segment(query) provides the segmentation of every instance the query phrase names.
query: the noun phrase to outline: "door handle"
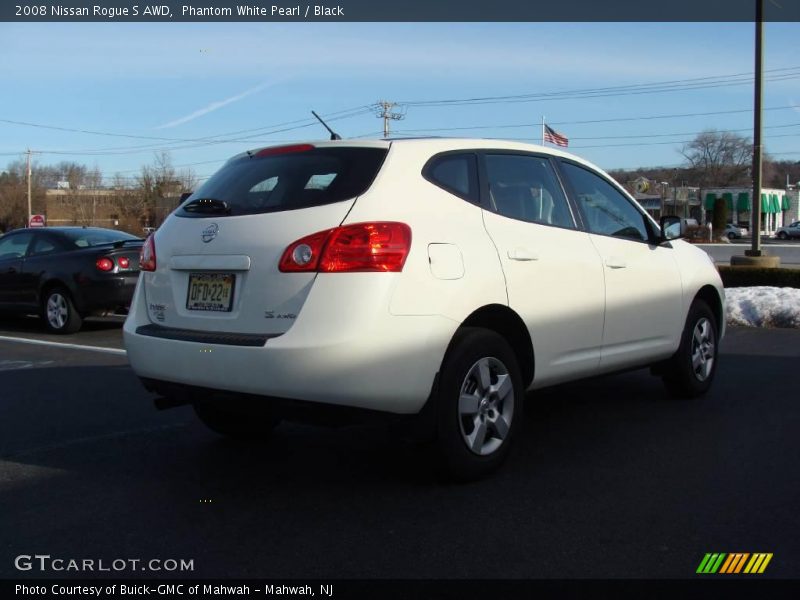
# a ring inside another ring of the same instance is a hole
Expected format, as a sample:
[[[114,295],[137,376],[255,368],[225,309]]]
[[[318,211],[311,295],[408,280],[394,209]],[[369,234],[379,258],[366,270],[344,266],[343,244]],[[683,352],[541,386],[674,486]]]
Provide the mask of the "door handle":
[[[627,262],[623,259],[619,257],[611,256],[605,259],[605,263],[609,268],[616,269],[627,268]]]
[[[512,260],[523,261],[534,261],[539,259],[538,253],[537,253],[530,249],[517,247],[517,248],[507,250],[507,257]]]

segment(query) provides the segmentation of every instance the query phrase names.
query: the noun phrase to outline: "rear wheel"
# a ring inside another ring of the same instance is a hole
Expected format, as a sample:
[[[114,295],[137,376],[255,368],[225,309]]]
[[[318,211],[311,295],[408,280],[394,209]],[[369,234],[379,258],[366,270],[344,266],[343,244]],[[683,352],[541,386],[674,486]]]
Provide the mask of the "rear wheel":
[[[708,305],[703,300],[695,300],[690,309],[682,336],[680,348],[666,364],[663,373],[663,379],[669,393],[675,397],[692,398],[705,394],[711,386],[717,368],[718,336],[718,329],[714,315]]]
[[[212,403],[198,402],[193,405],[195,412],[201,421],[211,430],[221,435],[235,439],[247,440],[266,439],[270,437],[273,430],[280,422],[280,418],[275,412],[263,407],[255,411],[239,411]]]
[[[42,301],[42,315],[49,330],[55,333],[64,334],[75,333],[81,328],[82,322],[82,318],[75,307],[69,294],[64,288],[58,287],[47,291]]]
[[[736,238],[736,234],[732,233],[734,232],[729,232],[727,235],[728,239],[732,241],[733,240]]]
[[[437,440],[440,458],[445,474],[455,479],[464,481],[478,479],[497,469],[506,457],[521,418],[524,389],[516,356],[506,340],[494,331],[478,328],[464,328],[457,333],[443,364],[438,393]]]
[[[788,239],[788,236],[786,232],[782,231],[780,231],[777,235],[778,238],[785,241],[786,240]]]

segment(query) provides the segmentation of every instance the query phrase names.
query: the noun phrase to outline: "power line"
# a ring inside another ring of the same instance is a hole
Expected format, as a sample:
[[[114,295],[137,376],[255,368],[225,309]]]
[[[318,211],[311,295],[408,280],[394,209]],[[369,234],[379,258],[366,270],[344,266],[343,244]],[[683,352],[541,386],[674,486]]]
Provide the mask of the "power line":
[[[412,100],[398,103],[409,106],[428,107],[476,104],[531,102],[552,99],[568,99],[594,97],[603,97],[623,95],[634,95],[644,93],[658,93],[666,91],[678,91],[751,84],[753,73],[750,72],[719,76],[709,76],[696,78],[597,88],[587,88],[550,92],[454,99],[430,100]],[[768,70],[774,75],[766,79],[776,81],[797,78],[800,74],[800,67],[795,66]]]
[[[688,113],[678,113],[662,115],[656,115],[587,120],[549,122],[552,125],[594,124],[644,120],[651,120],[694,117],[741,113],[752,113],[751,109],[743,109]],[[463,126],[457,127],[425,128],[396,130],[396,133],[412,133],[457,131],[464,130],[517,128],[540,127],[541,123],[525,123],[490,125]],[[762,110],[769,111],[791,109],[798,108],[794,105],[781,106],[765,108]]]
[[[140,153],[163,150],[174,150],[199,147],[216,144],[235,143],[240,143],[262,135],[268,135],[301,129],[317,125],[317,121],[306,119],[291,121],[266,127],[251,128],[220,134],[195,138],[171,138],[152,136],[147,136],[71,128],[5,119],[0,119],[0,122],[31,127],[95,135],[164,141],[170,144],[188,143],[188,145],[180,146],[159,145],[147,144],[139,146],[131,146],[74,150],[47,150],[41,151],[50,154],[75,154],[79,155]],[[371,112],[372,108],[367,105],[331,113],[325,116],[331,121],[352,117]],[[219,139],[225,136],[237,135],[243,133],[251,133],[237,138]]]

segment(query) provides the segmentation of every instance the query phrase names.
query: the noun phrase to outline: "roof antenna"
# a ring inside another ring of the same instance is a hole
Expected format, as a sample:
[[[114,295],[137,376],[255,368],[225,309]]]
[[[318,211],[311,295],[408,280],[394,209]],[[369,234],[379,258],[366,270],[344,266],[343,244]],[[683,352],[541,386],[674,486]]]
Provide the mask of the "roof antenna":
[[[334,132],[323,120],[316,112],[312,110],[311,112],[318,121],[328,130],[331,135],[330,140],[342,140],[341,136]]]

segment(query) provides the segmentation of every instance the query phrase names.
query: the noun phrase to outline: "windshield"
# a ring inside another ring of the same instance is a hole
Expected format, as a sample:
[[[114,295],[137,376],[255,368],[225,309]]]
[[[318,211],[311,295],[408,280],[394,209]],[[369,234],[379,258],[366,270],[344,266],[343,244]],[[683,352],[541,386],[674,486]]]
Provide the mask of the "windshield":
[[[342,147],[310,148],[312,149],[282,154],[242,155],[230,160],[199,189],[189,197],[176,214],[185,217],[202,217],[210,215],[245,215],[307,208],[354,198],[362,194],[369,188],[384,160],[387,150],[382,148]]]

